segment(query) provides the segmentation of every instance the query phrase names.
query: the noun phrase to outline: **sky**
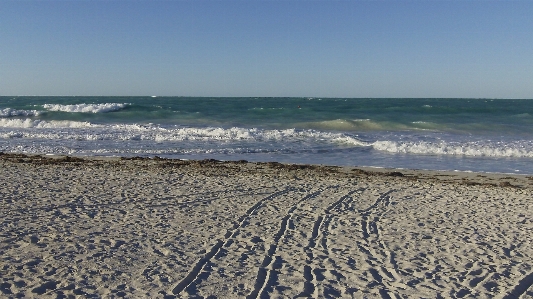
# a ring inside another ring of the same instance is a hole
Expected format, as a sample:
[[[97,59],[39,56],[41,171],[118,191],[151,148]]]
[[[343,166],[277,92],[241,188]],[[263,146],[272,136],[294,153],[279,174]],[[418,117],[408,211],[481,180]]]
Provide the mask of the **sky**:
[[[131,96],[136,95],[234,97],[258,96],[263,97],[402,97],[533,98],[533,1],[437,0],[358,1],[254,0],[184,1],[44,0],[0,0],[0,95],[76,95]]]

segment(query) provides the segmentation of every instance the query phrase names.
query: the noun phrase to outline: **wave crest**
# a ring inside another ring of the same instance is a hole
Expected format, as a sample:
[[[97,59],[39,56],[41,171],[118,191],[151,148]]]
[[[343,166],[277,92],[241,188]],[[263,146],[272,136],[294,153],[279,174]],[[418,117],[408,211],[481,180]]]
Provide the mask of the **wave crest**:
[[[434,155],[444,155],[480,157],[502,157],[529,158],[533,157],[533,144],[522,144],[525,142],[505,143],[479,143],[473,142],[459,143],[437,142],[439,143],[423,142],[407,142],[385,141],[372,142],[372,147],[377,150],[395,153],[415,154]]]
[[[7,128],[68,128],[78,128],[93,127],[97,127],[97,125],[92,124],[88,122],[66,121],[50,121],[27,119],[0,119],[0,127]]]
[[[407,130],[415,128],[415,127],[408,126],[400,123],[396,123],[391,121],[376,121],[369,119],[336,119],[334,120],[329,120],[316,122],[312,122],[300,123],[296,124],[297,127],[313,129],[324,130],[347,131],[367,131],[390,130]]]
[[[293,129],[273,130],[254,128],[188,127],[164,127],[154,124],[93,124],[88,122],[74,121],[49,121],[34,119],[0,118],[0,132],[0,139],[17,139],[70,140],[88,141],[101,140],[107,140],[111,142],[125,142],[124,147],[130,141],[135,148],[136,142],[160,143],[162,147],[174,148],[182,142],[189,144],[197,143],[202,148],[207,151],[225,143],[229,147],[244,147],[251,151],[267,147],[300,150],[317,147],[331,148],[331,143],[343,147],[364,147],[375,150],[395,154],[430,155],[462,156],[466,157],[523,158],[533,158],[533,141],[523,140],[506,141],[490,140],[464,140],[456,141],[434,140],[433,141],[408,139],[398,140],[393,136],[384,140],[370,141],[357,135],[343,132],[331,132],[308,129]]]
[[[33,110],[18,110],[10,108],[3,108],[5,109],[0,109],[0,118],[8,117],[23,116],[37,116],[40,114],[39,111]]]
[[[151,124],[124,124],[102,125],[76,121],[53,121],[35,120],[29,119],[0,119],[0,128],[17,128],[26,129],[30,128],[41,129],[50,129],[50,131],[29,132],[24,130],[25,137],[31,134],[47,139],[63,139],[96,140],[102,139],[115,140],[151,140],[159,142],[193,141],[208,142],[212,141],[221,142],[237,142],[242,141],[257,142],[315,142],[344,144],[350,146],[369,146],[369,144],[360,140],[355,136],[342,133],[325,132],[314,130],[287,129],[281,130],[269,130],[254,128],[243,128],[235,127],[231,128],[209,127],[176,127],[166,128]],[[72,130],[58,134],[54,129],[72,128]],[[85,128],[90,130],[75,130]]]
[[[101,104],[75,104],[71,105],[51,104],[44,104],[43,108],[49,111],[56,111],[76,113],[103,113],[117,111],[125,108],[131,104],[128,103],[105,103]]]

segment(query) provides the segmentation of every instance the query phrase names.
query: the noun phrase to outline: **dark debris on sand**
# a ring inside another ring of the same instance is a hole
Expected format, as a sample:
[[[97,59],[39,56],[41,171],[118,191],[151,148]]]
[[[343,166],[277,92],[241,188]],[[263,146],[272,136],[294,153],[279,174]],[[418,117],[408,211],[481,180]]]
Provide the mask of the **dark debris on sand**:
[[[448,174],[446,179],[438,179],[439,175],[421,176],[417,173],[408,172],[408,174],[397,171],[374,171],[355,168],[345,168],[337,166],[298,164],[287,164],[276,162],[249,162],[245,160],[231,161],[222,161],[214,159],[194,160],[168,159],[156,156],[152,158],[148,157],[122,157],[118,158],[55,156],[30,155],[15,153],[6,153],[0,152],[0,163],[21,163],[37,165],[58,165],[104,167],[135,167],[159,169],[177,169],[186,168],[182,171],[189,169],[210,175],[233,175],[241,173],[255,174],[260,173],[277,176],[328,176],[358,178],[380,177],[393,179],[412,180],[421,180],[437,182],[455,183],[464,185],[494,187],[523,188],[531,188],[530,186],[514,184],[504,180],[493,182],[471,179],[452,179]],[[526,177],[525,181],[532,180],[533,177]],[[482,179],[486,176],[477,176]]]

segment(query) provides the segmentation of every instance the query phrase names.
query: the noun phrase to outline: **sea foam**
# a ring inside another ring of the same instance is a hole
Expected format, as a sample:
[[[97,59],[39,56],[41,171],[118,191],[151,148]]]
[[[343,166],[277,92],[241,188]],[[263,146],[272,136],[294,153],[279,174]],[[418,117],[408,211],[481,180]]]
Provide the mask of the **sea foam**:
[[[21,116],[37,116],[41,113],[39,111],[35,110],[18,110],[10,108],[3,108],[5,109],[0,109],[0,118],[10,117]]]
[[[111,124],[107,125],[76,121],[48,121],[28,119],[0,119],[0,128],[40,129],[30,133],[34,136],[38,135],[42,138],[49,139],[82,139],[93,140],[102,139],[97,136],[107,136],[103,139],[126,140],[152,140],[158,142],[193,141],[204,141],[231,142],[240,141],[261,142],[265,141],[290,142],[312,141],[338,143],[349,145],[365,146],[369,145],[354,137],[343,133],[327,132],[309,129],[294,129],[272,130],[253,128],[246,128],[234,127],[230,128],[212,127],[163,127],[153,124]],[[70,131],[61,131],[61,134],[56,134],[53,129],[70,128]],[[25,129],[24,133],[28,136],[30,132]],[[41,131],[49,128],[48,132]]]
[[[387,141],[377,141],[371,144],[374,149],[385,152],[424,155],[445,155],[460,156],[483,157],[517,157],[515,158],[533,157],[533,145],[531,141],[525,141],[508,143],[502,142],[443,142],[409,142]]]
[[[72,112],[75,113],[101,113],[117,111],[123,109],[130,104],[127,103],[105,103],[101,104],[74,104],[70,105],[50,104],[44,104],[42,107],[50,111]]]
[[[214,127],[187,127],[175,126],[165,127],[155,124],[96,124],[80,121],[48,121],[28,118],[24,119],[12,118],[0,118],[0,138],[9,139],[73,140],[86,141],[104,140],[123,143],[136,142],[175,143],[167,150],[180,146],[180,142],[198,142],[198,146],[207,154],[210,148],[222,146],[226,147],[245,146],[247,152],[256,150],[260,151],[266,147],[271,148],[283,148],[294,152],[307,151],[310,147],[336,145],[342,148],[366,148],[394,154],[427,155],[461,156],[465,157],[528,158],[533,157],[533,141],[523,140],[506,141],[498,140],[462,140],[458,141],[434,140],[395,140],[394,134],[378,141],[369,135],[363,138],[358,135],[344,132],[334,132],[309,129],[267,129],[234,127],[230,128]]]
[[[99,125],[95,125],[88,122],[66,121],[53,121],[35,120],[27,118],[25,119],[7,119],[3,118],[5,119],[0,119],[0,128],[73,128],[92,127],[96,127]]]

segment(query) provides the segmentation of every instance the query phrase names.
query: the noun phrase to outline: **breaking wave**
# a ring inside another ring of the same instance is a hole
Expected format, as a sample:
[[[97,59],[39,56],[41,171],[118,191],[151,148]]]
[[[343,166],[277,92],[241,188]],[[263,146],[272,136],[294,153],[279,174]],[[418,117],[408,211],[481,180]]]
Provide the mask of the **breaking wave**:
[[[40,114],[39,111],[35,110],[18,110],[10,108],[3,108],[5,109],[0,109],[0,118],[10,117],[23,116],[37,116]]]
[[[436,140],[429,137],[411,136],[399,141],[397,136],[392,134],[386,137],[368,135],[364,138],[356,134],[344,132],[331,132],[312,129],[267,129],[234,127],[230,128],[212,127],[183,127],[177,126],[165,127],[155,124],[96,124],[80,121],[48,121],[36,119],[0,118],[0,139],[37,140],[56,142],[68,141],[107,141],[98,145],[101,149],[112,151],[117,144],[124,148],[134,148],[140,144],[147,146],[145,154],[149,153],[155,147],[162,151],[174,152],[184,144],[196,144],[206,153],[221,146],[225,148],[236,148],[244,146],[248,152],[260,151],[266,147],[270,150],[281,149],[297,152],[303,152],[313,148],[320,148],[330,152],[340,148],[366,148],[363,150],[375,150],[383,153],[421,155],[437,155],[470,157],[521,158],[533,158],[533,141],[527,140],[504,141],[500,140],[442,139]],[[84,147],[82,143],[76,147]],[[357,121],[363,123],[368,121]]]
[[[94,127],[98,127],[99,125],[92,124],[88,122],[68,121],[51,121],[37,120],[26,118],[28,119],[0,119],[0,128],[49,128],[73,128]]]
[[[116,111],[121,110],[131,104],[128,103],[105,103],[101,104],[74,104],[70,105],[50,104],[44,104],[43,108],[49,111],[56,111],[78,113],[103,113]]]
[[[40,129],[38,130],[24,130],[19,134],[13,130],[8,134],[12,136],[23,136],[29,138],[59,139],[94,140],[104,139],[109,140],[150,140],[158,142],[197,141],[216,141],[221,142],[248,141],[252,142],[273,141],[285,142],[314,141],[342,143],[348,145],[367,145],[355,137],[342,133],[325,132],[314,130],[299,130],[295,129],[275,130],[269,130],[253,128],[249,129],[236,127],[231,128],[209,127],[202,128],[196,127],[176,127],[166,128],[152,124],[119,124],[103,125],[77,121],[49,121],[29,119],[0,119],[0,128]],[[56,129],[63,129],[66,128],[72,129],[67,131],[61,130],[58,134]]]
[[[502,157],[529,158],[533,157],[533,141],[525,141],[505,142],[435,142],[409,142],[387,141],[379,141],[372,143],[372,147],[377,150],[393,153],[432,155],[445,155],[460,156],[483,157]]]

